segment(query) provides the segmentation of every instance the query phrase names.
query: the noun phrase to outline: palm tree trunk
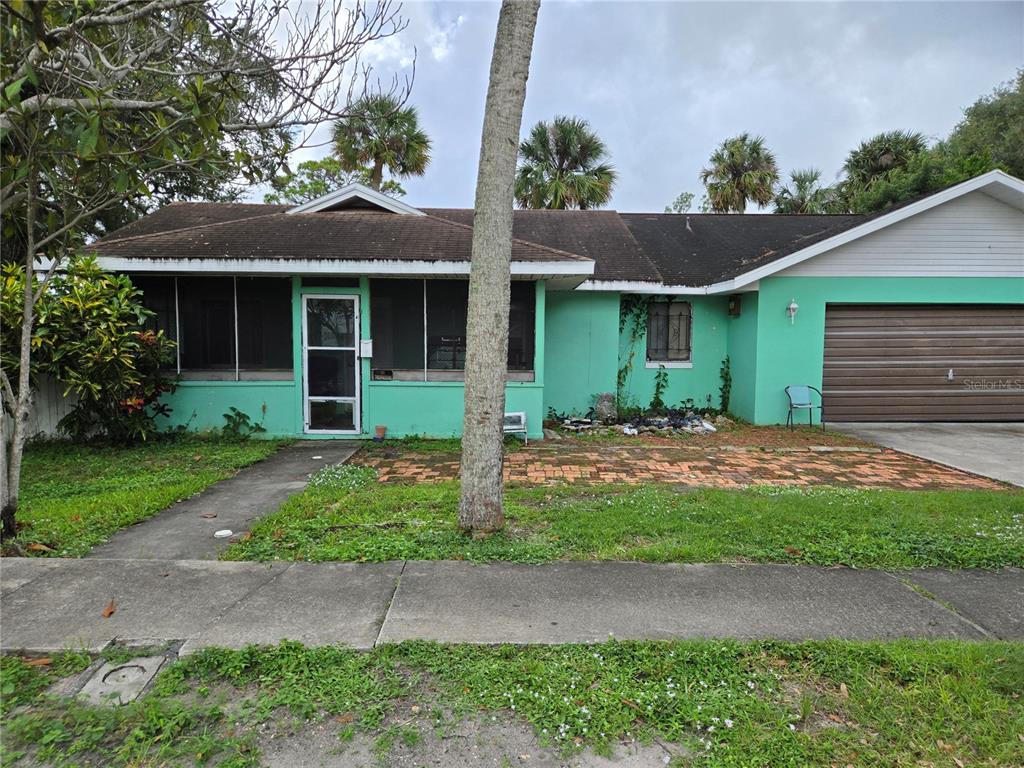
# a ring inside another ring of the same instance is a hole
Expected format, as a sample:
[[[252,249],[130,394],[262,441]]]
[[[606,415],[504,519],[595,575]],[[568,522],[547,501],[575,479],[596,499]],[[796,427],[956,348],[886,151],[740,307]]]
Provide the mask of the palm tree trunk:
[[[504,0],[500,12],[492,57],[483,128],[476,193],[467,325],[467,343],[459,528],[480,537],[503,527],[502,443],[507,358],[514,178],[526,85],[540,0]]]
[[[384,161],[381,159],[375,159],[373,168],[371,173],[370,186],[377,191],[381,190]]]

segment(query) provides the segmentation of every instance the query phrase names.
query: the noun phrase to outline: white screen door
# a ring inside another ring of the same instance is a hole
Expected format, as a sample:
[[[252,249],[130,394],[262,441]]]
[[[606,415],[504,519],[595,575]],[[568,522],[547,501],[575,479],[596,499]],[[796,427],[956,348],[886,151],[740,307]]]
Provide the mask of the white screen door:
[[[359,395],[360,391],[358,350],[359,342],[359,302],[357,296],[319,295],[305,295],[303,299],[303,317],[304,409],[305,433],[355,434],[360,432],[360,418]]]

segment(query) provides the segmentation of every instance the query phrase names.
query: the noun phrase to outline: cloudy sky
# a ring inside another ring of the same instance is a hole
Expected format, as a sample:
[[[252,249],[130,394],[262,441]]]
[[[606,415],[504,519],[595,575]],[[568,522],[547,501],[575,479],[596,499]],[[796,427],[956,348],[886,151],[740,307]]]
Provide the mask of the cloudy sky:
[[[589,121],[605,141],[619,176],[610,207],[626,211],[660,211],[681,191],[702,192],[697,173],[723,138],[745,131],[765,136],[783,171],[814,165],[831,181],[852,145],[876,132],[896,128],[920,131],[933,140],[945,136],[959,120],[962,109],[1024,66],[1024,2],[757,3],[577,2],[546,0],[541,7],[526,98],[523,129],[557,114],[577,115]],[[433,142],[433,160],[424,177],[403,181],[412,205],[472,207],[488,70],[498,8],[496,3],[412,2],[402,8],[409,27],[398,37],[376,46],[369,57],[381,77],[406,70],[416,51],[416,77],[411,97]],[[328,149],[304,150],[300,159],[322,156]]]

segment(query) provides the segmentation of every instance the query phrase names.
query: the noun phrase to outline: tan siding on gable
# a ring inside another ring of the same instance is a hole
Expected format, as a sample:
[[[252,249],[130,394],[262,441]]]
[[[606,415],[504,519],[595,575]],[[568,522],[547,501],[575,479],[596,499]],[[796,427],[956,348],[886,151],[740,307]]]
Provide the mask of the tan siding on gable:
[[[868,277],[873,276],[1024,277],[1024,213],[980,191],[976,191],[779,272],[780,276]]]

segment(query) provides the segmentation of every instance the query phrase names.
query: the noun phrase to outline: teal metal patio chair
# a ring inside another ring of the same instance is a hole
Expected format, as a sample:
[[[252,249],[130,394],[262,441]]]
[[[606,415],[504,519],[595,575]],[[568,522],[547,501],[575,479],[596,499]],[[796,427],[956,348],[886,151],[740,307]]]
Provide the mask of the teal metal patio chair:
[[[813,410],[817,408],[820,412],[821,427],[824,432],[823,397],[821,391],[813,386],[805,385],[789,385],[784,388],[789,401],[789,410],[787,418],[787,426],[792,430],[795,426],[794,412],[807,409],[809,426],[813,426]],[[811,394],[812,391],[817,393],[819,404],[814,404]]]

